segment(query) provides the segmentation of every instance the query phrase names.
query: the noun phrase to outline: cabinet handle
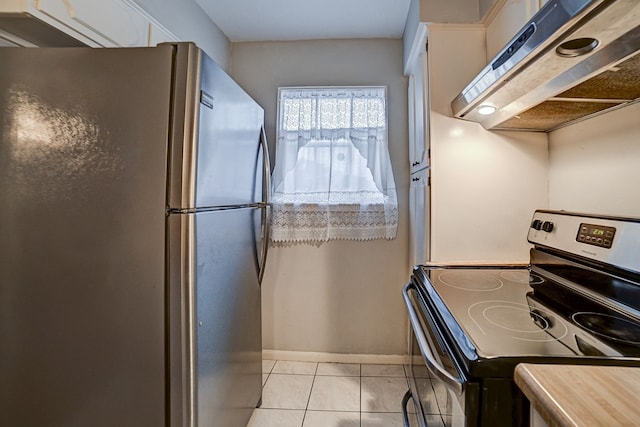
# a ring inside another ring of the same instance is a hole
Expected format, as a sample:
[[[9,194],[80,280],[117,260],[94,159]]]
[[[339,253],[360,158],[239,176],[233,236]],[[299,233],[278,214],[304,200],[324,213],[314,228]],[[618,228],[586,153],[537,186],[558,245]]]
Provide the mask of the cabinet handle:
[[[420,179],[419,177],[415,177],[411,179],[413,180],[411,181],[415,182],[420,180]]]

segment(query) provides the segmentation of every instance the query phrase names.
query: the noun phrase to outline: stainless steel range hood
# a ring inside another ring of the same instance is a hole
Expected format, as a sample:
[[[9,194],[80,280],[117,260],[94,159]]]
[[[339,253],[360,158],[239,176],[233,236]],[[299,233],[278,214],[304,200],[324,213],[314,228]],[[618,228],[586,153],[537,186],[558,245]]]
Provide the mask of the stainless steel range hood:
[[[451,103],[454,117],[481,123],[487,129],[550,131],[567,124],[640,100],[640,4],[640,0],[549,0],[507,45]],[[484,115],[479,112],[482,107],[487,107]]]

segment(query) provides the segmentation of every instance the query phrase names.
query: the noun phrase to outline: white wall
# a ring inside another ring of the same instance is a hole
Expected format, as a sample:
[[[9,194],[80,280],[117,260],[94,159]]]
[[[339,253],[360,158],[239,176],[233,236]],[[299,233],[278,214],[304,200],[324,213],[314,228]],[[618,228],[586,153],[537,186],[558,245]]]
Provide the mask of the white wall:
[[[479,124],[452,118],[450,102],[485,64],[484,31],[483,26],[428,25],[431,99],[431,184],[431,261],[435,263],[471,262],[494,263],[528,263],[530,246],[526,241],[526,234],[534,209],[547,207],[548,144],[546,134],[526,132],[493,132],[484,130]]]
[[[549,182],[550,208],[589,213],[640,217],[640,104],[635,104],[556,130],[550,134],[550,161]]]
[[[145,12],[174,34],[181,41],[193,41],[224,69],[228,70],[229,66],[231,46],[229,40],[196,3],[195,0],[128,0],[138,5]]]
[[[308,41],[232,43],[231,75],[265,108],[267,134],[273,156],[277,107],[277,90],[279,86],[329,85],[383,85],[388,87],[389,145],[399,200],[399,226],[397,238],[390,241],[380,240],[364,242],[332,241],[319,246],[306,244],[284,245],[271,248],[263,286],[263,347],[268,350],[387,355],[406,354],[407,321],[400,290],[408,278],[408,174],[407,82],[402,73],[402,40],[367,39],[363,40],[324,40]]]

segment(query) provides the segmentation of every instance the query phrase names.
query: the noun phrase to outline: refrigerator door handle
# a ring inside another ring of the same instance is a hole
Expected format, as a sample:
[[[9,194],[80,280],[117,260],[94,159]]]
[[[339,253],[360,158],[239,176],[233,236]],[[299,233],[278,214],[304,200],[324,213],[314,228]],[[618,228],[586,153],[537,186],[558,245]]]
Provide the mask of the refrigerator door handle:
[[[260,141],[263,151],[263,173],[264,177],[263,182],[263,201],[266,205],[270,205],[271,179],[271,172],[269,155],[269,151],[268,147],[266,133],[263,125],[261,128],[261,136]]]
[[[261,287],[262,281],[264,275],[269,247],[269,234],[270,212],[270,205],[266,205],[262,208],[264,209],[262,217],[263,217],[262,232],[262,250],[260,262],[259,267],[259,271],[258,282]]]
[[[262,193],[264,210],[262,217],[262,248],[259,265],[259,285],[261,286],[266,264],[269,247],[270,213],[270,195],[271,187],[270,176],[271,172],[266,133],[263,125],[261,131],[260,141],[263,152],[263,191]]]

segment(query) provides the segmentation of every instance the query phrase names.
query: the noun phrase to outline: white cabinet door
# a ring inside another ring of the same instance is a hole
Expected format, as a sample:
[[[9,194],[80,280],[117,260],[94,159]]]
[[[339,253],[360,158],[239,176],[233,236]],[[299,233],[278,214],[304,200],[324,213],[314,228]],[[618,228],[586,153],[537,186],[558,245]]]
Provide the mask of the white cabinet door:
[[[409,76],[408,104],[409,122],[409,156],[411,176],[410,187],[410,266],[427,263],[430,257],[430,240],[429,236],[430,212],[429,202],[430,198],[429,176],[430,172],[430,112],[429,69],[427,46],[427,33],[425,24],[420,24],[416,36],[408,64]]]
[[[68,27],[70,31],[79,34],[81,39],[88,39],[91,46],[117,47],[148,46],[148,21],[119,0],[36,0],[36,9]]]
[[[427,54],[424,49],[416,59],[410,75],[410,81],[408,97],[409,101],[410,149],[410,164],[412,173],[422,169],[429,165],[429,86]]]
[[[409,157],[411,173],[413,171],[416,160],[416,128],[415,105],[416,101],[414,96],[415,92],[415,75],[413,73],[409,74],[408,93],[408,113],[409,135]]]
[[[412,266],[425,263],[429,261],[429,240],[430,194],[429,169],[425,168],[411,175],[410,190],[410,261]]]

